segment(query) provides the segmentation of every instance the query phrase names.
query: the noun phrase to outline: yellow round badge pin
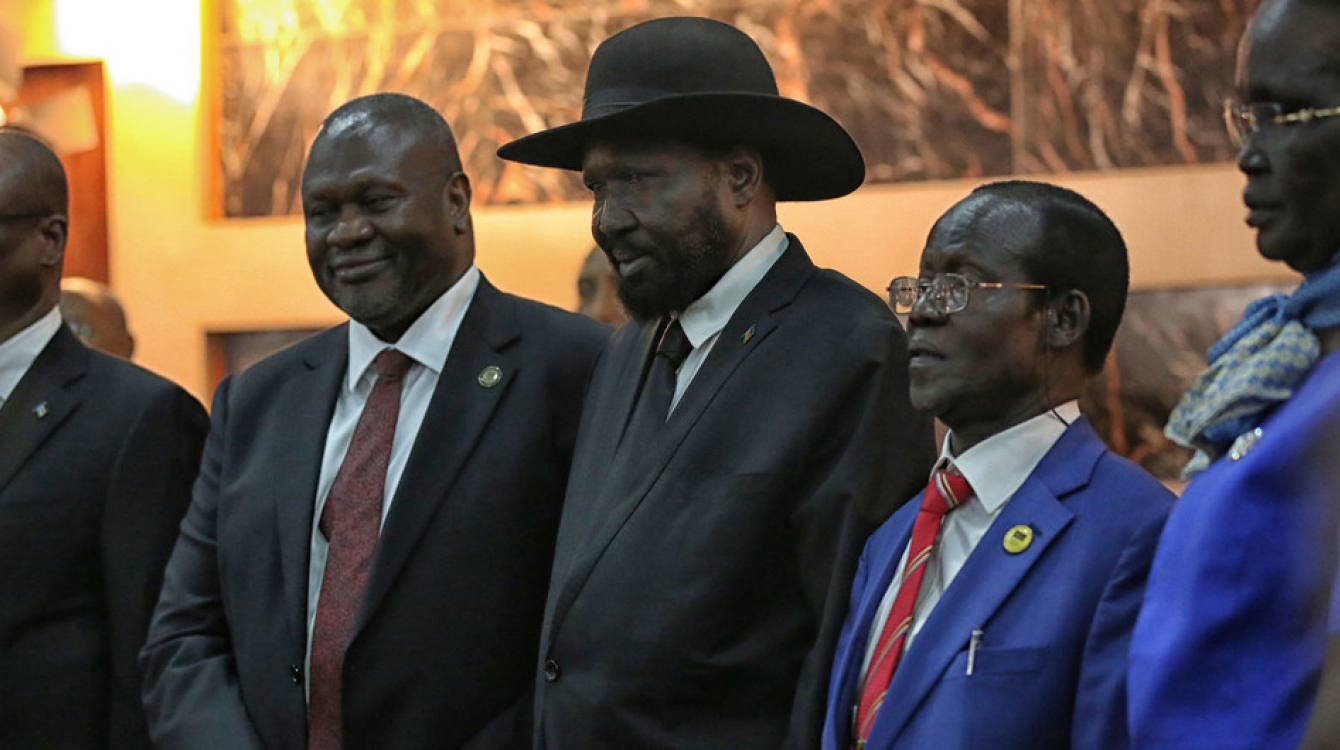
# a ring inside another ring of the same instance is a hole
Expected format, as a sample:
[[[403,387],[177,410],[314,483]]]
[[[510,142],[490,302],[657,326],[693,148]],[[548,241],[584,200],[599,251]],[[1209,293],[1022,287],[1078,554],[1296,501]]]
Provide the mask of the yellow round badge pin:
[[[1026,525],[1017,525],[1009,529],[1005,536],[1003,542],[1003,546],[1006,552],[1010,554],[1018,554],[1023,552],[1030,546],[1033,539],[1033,531],[1031,527]]]
[[[502,378],[502,373],[501,368],[491,365],[484,368],[478,375],[478,384],[485,388],[492,388],[499,384]]]

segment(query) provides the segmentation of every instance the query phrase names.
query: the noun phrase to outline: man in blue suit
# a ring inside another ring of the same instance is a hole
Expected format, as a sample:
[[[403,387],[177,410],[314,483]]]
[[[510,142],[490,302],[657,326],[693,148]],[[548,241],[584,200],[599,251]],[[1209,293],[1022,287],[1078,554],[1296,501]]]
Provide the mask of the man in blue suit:
[[[1118,230],[1094,204],[1069,190],[1039,183],[1005,182],[981,186],[937,221],[921,258],[919,278],[897,278],[889,288],[895,309],[909,314],[910,388],[914,406],[934,413],[950,428],[928,490],[897,512],[868,540],[862,555],[833,667],[823,742],[825,748],[989,748],[1120,747],[1127,744],[1124,678],[1128,644],[1156,541],[1173,499],[1151,476],[1106,449],[1077,408],[1084,380],[1101,369],[1122,316],[1128,284],[1127,252]]]

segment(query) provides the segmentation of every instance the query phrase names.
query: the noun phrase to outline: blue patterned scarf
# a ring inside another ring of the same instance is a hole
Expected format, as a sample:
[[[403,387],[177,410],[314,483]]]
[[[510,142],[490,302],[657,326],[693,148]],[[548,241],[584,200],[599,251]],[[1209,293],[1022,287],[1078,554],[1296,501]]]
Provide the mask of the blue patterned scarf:
[[[1246,308],[1242,320],[1208,351],[1209,368],[1197,378],[1172,412],[1164,434],[1174,442],[1198,450],[1183,472],[1188,477],[1207,467],[1239,437],[1255,429],[1276,406],[1290,398],[1320,358],[1320,345],[1313,331],[1340,325],[1340,252],[1328,267],[1305,275],[1303,283],[1290,295],[1272,295],[1255,301]]]

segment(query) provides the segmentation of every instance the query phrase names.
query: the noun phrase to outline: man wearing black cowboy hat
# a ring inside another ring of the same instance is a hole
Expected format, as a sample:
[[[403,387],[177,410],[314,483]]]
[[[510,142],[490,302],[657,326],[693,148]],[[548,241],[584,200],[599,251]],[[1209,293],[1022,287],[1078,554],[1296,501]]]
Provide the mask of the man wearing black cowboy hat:
[[[815,268],[798,240],[777,225],[775,201],[842,197],[860,185],[865,170],[860,152],[842,127],[818,109],[778,96],[774,76],[756,44],[732,26],[701,18],[667,18],[639,24],[604,41],[594,53],[587,77],[582,120],[507,143],[498,155],[519,162],[581,171],[594,196],[592,234],[618,271],[620,296],[633,318],[607,346],[590,385],[565,502],[544,621],[536,692],[537,748],[681,747],[810,747],[818,745],[829,666],[858,549],[870,527],[918,489],[933,457],[929,422],[907,404],[905,336],[882,301],[839,274]]]

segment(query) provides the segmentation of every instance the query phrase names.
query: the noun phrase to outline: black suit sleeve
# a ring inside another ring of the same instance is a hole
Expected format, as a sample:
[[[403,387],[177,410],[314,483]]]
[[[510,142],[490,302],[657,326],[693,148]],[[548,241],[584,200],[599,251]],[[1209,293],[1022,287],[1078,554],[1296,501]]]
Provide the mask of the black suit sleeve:
[[[262,748],[262,744],[247,715],[240,692],[234,656],[222,600],[217,562],[217,510],[219,479],[224,459],[229,381],[225,380],[216,391],[211,425],[191,503],[166,570],[162,592],[150,626],[148,640],[139,658],[145,674],[143,695],[152,737],[157,748]]]
[[[110,638],[111,683],[108,748],[146,748],[147,732],[140,700],[140,672],[135,659],[146,638],[150,616],[159,593],[164,567],[175,540],[178,526],[189,502],[209,421],[199,402],[177,387],[164,387],[142,410],[126,436],[109,477],[100,544]]]
[[[874,529],[922,487],[934,459],[933,428],[929,417],[913,409],[908,399],[906,337],[894,321],[881,319],[857,327],[847,341],[849,361],[865,361],[864,367],[838,396],[827,424],[799,477],[808,485],[792,515],[801,580],[819,626],[814,644],[805,658],[795,694],[786,748],[818,748],[825,716],[828,685],[834,651],[846,615],[851,585],[865,540]]]

